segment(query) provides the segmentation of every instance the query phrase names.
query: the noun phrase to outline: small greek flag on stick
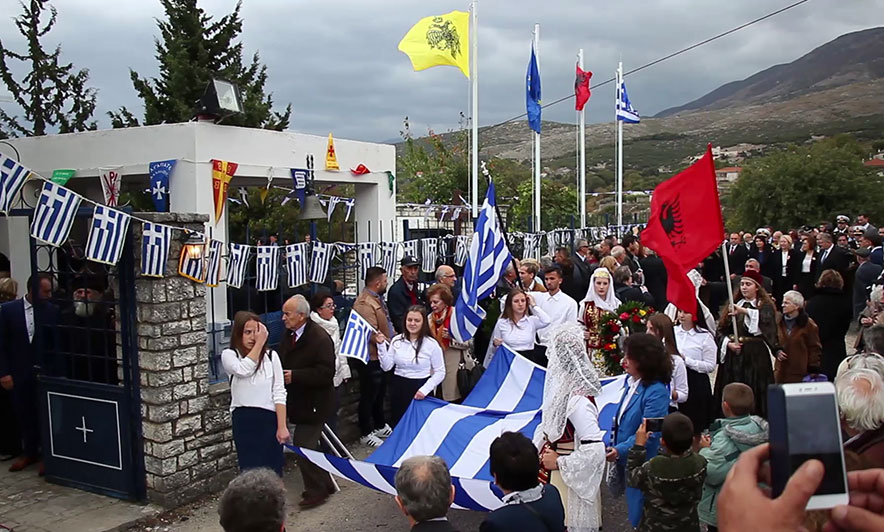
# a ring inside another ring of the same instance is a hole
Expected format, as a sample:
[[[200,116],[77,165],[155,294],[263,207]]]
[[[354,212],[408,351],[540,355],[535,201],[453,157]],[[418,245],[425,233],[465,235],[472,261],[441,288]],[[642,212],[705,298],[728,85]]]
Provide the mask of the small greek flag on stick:
[[[71,190],[51,182],[46,182],[41,193],[30,231],[31,236],[49,245],[59,247],[66,241],[71,229],[82,198]]]
[[[31,171],[12,159],[0,154],[0,213],[5,215],[11,208],[15,198],[25,182],[31,175]]]
[[[208,253],[206,267],[206,286],[215,287],[219,285],[220,275],[223,244],[221,241],[211,240],[208,247],[207,252]]]
[[[369,350],[369,343],[372,335],[377,332],[357,311],[351,311],[349,317],[342,340],[340,351],[342,355],[360,360],[367,365],[370,359]]]
[[[227,282],[228,286],[238,289],[241,288],[245,280],[251,248],[247,245],[231,243],[229,247],[228,274]]]
[[[309,264],[307,259],[308,243],[302,242],[303,243],[292,244],[286,247],[286,258],[288,277],[288,286],[291,288],[299,287],[308,283],[308,268]]]
[[[257,246],[257,278],[256,285],[258,291],[272,291],[277,289],[279,273],[278,266],[279,246]]]
[[[130,219],[128,214],[103,206],[96,206],[94,212],[90,231],[88,237],[86,249],[86,258],[92,261],[111,265],[115,265],[120,259],[126,240]]]
[[[150,222],[143,222],[142,241],[141,272],[143,276],[154,277],[163,277],[168,259],[171,237],[171,227]]]

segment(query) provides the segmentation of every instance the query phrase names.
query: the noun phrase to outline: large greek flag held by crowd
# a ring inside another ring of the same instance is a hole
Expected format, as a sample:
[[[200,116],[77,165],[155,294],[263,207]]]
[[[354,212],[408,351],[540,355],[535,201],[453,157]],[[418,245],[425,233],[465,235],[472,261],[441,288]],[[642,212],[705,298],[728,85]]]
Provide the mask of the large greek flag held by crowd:
[[[328,472],[389,494],[395,494],[393,479],[397,469],[405,459],[417,455],[437,455],[444,459],[449,467],[456,490],[453,507],[483,511],[494,510],[502,505],[500,491],[495,487],[489,469],[489,450],[491,442],[504,431],[518,431],[533,439],[540,421],[545,370],[503,346],[498,352],[475,388],[460,406],[431,398],[413,402],[391,436],[364,462],[342,459],[298,448],[293,449]],[[609,430],[623,391],[624,377],[602,380],[602,393],[594,399],[600,410],[600,423],[603,429]]]
[[[288,279],[288,287],[293,288],[298,287],[308,283],[308,261],[307,257],[308,243],[304,242],[293,244],[286,246],[286,259]]]
[[[20,164],[12,159],[0,154],[0,213],[5,215],[11,208],[16,196],[25,182],[31,174],[30,170]]]
[[[240,289],[245,281],[250,253],[250,246],[242,244],[229,243],[229,253],[227,279],[227,283],[230,287]]]
[[[485,316],[485,311],[477,304],[483,299],[489,296],[512,258],[503,234],[496,212],[495,186],[490,182],[488,188],[472,239],[463,275],[463,288],[457,301],[451,319],[451,333],[459,342],[465,342],[472,338]]]
[[[143,276],[154,277],[163,277],[169,253],[169,249],[171,241],[171,227],[150,222],[143,222],[142,240],[141,273]]]
[[[332,260],[335,253],[335,245],[321,242],[313,242],[312,245],[311,271],[310,276],[310,281],[316,283],[324,283]]]
[[[279,273],[278,266],[279,246],[257,246],[257,274],[256,287],[258,291],[272,291],[277,289]]]
[[[69,234],[82,198],[71,190],[51,182],[46,182],[43,187],[29,233],[36,239],[52,246],[59,247],[64,244]]]
[[[95,207],[93,215],[91,228],[88,237],[86,249],[86,258],[92,261],[111,265],[115,265],[120,259],[126,240],[130,219],[129,214],[100,205]]]
[[[367,365],[370,359],[368,342],[372,341],[371,337],[375,330],[358,312],[351,310],[341,343],[340,353],[345,356],[358,359]]]

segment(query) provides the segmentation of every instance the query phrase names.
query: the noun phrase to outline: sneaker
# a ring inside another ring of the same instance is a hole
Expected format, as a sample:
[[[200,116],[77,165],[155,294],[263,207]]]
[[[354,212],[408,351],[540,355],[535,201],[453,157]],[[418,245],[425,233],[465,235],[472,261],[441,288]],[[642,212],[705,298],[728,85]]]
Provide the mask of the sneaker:
[[[388,437],[392,434],[392,428],[386,423],[384,427],[376,430],[371,433],[372,434],[379,438],[384,439]]]
[[[371,447],[378,447],[384,442],[373,433],[369,434],[360,438],[360,444],[367,445]]]

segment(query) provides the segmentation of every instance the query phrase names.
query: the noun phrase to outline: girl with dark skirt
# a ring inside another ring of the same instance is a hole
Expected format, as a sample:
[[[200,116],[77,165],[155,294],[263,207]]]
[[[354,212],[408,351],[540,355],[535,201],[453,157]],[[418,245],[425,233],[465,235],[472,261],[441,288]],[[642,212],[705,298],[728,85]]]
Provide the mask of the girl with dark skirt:
[[[390,382],[391,426],[395,427],[407,410],[413,399],[422,400],[428,395],[444,380],[446,372],[441,346],[431,335],[425,308],[420,305],[414,305],[407,310],[404,322],[403,333],[395,336],[387,346],[385,335],[378,333],[373,337],[378,344],[379,363],[384,372],[395,368],[393,376]]]
[[[286,421],[286,393],[282,366],[279,355],[267,347],[268,330],[257,315],[247,311],[239,311],[234,317],[230,348],[223,351],[221,357],[223,367],[230,377],[230,387],[233,437],[237,452],[240,470],[265,467],[274,470],[281,478],[284,460],[282,444],[290,439]]]
[[[697,442],[700,434],[710,426],[717,410],[714,406],[710,375],[716,368],[716,345],[713,336],[693,314],[679,310],[676,316],[677,324],[675,328],[675,336],[680,354],[684,357],[690,394],[687,401],[679,405],[679,410],[690,418],[693,424]]]

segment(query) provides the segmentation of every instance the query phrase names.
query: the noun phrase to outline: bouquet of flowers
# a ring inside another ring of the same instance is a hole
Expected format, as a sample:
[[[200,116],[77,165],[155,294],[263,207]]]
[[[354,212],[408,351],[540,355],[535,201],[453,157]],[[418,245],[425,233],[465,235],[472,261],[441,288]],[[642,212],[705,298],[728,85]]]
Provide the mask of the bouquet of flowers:
[[[606,313],[601,317],[600,326],[601,347],[594,354],[596,366],[603,368],[607,376],[615,376],[623,373],[622,362],[621,344],[624,337],[631,333],[645,332],[648,316],[653,313],[653,309],[641,303],[635,302],[622,303],[615,313]]]

